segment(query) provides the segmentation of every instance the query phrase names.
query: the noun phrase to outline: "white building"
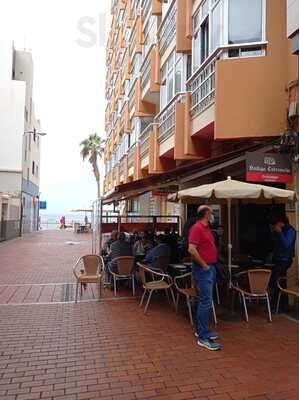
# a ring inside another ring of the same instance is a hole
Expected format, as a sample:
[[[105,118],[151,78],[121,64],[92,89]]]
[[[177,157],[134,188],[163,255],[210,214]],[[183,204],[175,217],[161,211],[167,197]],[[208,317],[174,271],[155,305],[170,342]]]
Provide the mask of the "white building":
[[[33,66],[31,54],[27,52],[20,52],[15,50],[12,43],[0,39],[0,240],[10,239],[18,236],[23,232],[28,232],[37,229],[39,185],[39,135],[26,133],[34,130],[39,131],[39,123],[35,118],[32,98],[33,80]]]
[[[293,53],[299,55],[299,0],[288,0],[287,4],[288,8],[288,37],[292,39],[293,49]]]

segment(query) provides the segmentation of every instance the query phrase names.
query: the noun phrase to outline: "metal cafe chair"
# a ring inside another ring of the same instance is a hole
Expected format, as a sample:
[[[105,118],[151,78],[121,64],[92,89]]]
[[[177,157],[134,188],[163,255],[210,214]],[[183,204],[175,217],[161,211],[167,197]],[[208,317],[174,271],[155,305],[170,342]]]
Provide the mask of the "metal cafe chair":
[[[173,291],[172,287],[173,285],[173,281],[171,277],[167,274],[157,272],[150,269],[141,263],[136,263],[139,267],[139,275],[144,291],[139,305],[142,306],[147,293],[148,297],[144,311],[144,315],[147,312],[150,302],[152,295],[155,291],[160,291],[162,290],[166,292],[168,299],[168,291],[170,291],[174,305],[176,305]],[[147,273],[152,276],[152,280],[150,281],[147,280]]]
[[[117,272],[111,270],[109,266],[109,271],[113,278],[114,286],[114,295],[117,296],[117,281],[123,280],[127,280],[132,282],[132,288],[133,296],[135,296],[135,286],[134,273],[135,257],[131,256],[121,256],[123,257],[119,257],[116,259],[117,265]]]
[[[278,298],[276,309],[276,315],[279,311],[279,309],[282,295],[290,296],[294,296],[297,299],[299,299],[299,285],[294,285],[288,288],[282,286],[283,281],[284,282],[287,282],[288,277],[280,277],[277,282],[277,285],[279,289],[279,293]]]
[[[76,294],[75,301],[77,304],[79,288],[80,285],[80,299],[82,296],[82,285],[90,283],[95,283],[99,285],[99,297],[101,297],[101,289],[102,271],[104,264],[102,257],[97,255],[86,255],[79,258],[73,268],[73,273],[77,281],[76,286]],[[80,269],[80,274],[78,270],[78,269]]]
[[[233,284],[232,289],[237,292],[242,300],[244,308],[246,322],[249,322],[246,300],[257,300],[261,299],[266,300],[268,309],[269,321],[272,322],[272,317],[270,303],[269,299],[268,288],[271,276],[271,270],[265,269],[253,269],[246,271],[242,272],[236,275],[237,282]],[[240,278],[244,278],[247,280],[243,284],[239,283]]]
[[[198,294],[197,290],[194,284],[192,277],[192,273],[188,273],[183,275],[177,276],[174,279],[174,284],[176,288],[177,292],[176,305],[176,313],[178,313],[179,299],[181,295],[185,296],[188,309],[189,313],[190,322],[193,327],[194,323],[192,313],[191,302],[197,298]],[[214,301],[212,303],[212,307],[214,322],[216,324],[218,323],[216,313]]]

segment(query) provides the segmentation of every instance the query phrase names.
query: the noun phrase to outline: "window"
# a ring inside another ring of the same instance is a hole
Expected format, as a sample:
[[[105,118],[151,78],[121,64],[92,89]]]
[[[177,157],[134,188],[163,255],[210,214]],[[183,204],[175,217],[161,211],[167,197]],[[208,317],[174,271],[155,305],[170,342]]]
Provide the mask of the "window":
[[[201,26],[200,35],[201,41],[200,39],[201,45],[201,58],[200,60],[202,64],[209,55],[209,18],[207,17],[204,21]]]
[[[229,15],[228,43],[231,44],[258,42],[262,40],[263,32],[262,26],[263,22],[263,0],[229,0],[229,7],[228,11]]]
[[[161,92],[160,90],[161,110],[171,101],[176,94],[185,91],[186,80],[187,74],[187,62],[188,56],[183,56],[185,55],[179,53],[173,52],[163,66],[161,73]]]
[[[39,168],[37,164],[36,166],[36,177],[40,176],[39,175]]]
[[[201,4],[197,11],[193,17],[193,40],[192,63],[192,71],[195,72],[208,57],[217,49],[223,45],[234,45],[261,42],[264,38],[265,25],[264,8],[265,0],[204,0]],[[238,57],[259,56],[264,54],[263,48],[259,47],[252,49],[239,48],[237,49],[232,49],[222,53],[226,57]]]
[[[128,212],[131,213],[138,213],[139,211],[139,203],[138,199],[130,199],[132,200],[128,200]]]
[[[35,163],[33,160],[32,165],[32,175],[35,175]]]
[[[221,2],[219,1],[216,5],[212,11],[212,51],[213,51],[218,48],[221,44],[221,33],[222,35],[221,28]]]

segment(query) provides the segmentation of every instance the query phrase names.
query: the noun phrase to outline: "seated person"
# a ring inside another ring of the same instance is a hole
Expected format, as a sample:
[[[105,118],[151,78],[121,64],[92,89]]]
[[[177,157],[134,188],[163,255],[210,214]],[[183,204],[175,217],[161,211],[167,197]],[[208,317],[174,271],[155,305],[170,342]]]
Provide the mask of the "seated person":
[[[169,256],[169,258],[171,254],[171,250],[169,245],[165,242],[165,238],[164,235],[158,235],[157,240],[157,246],[151,249],[147,254],[144,260],[145,265],[146,264],[152,269],[156,271],[160,271],[159,267],[157,264],[157,258],[160,256]]]
[[[110,237],[105,243],[103,247],[103,250],[105,254],[109,255],[111,250],[111,245],[117,240],[118,232],[115,230],[114,229],[111,233]]]
[[[137,256],[145,256],[148,251],[153,248],[153,245],[151,241],[147,236],[146,233],[142,233],[141,236],[138,241],[136,241],[133,247],[133,254]]]
[[[130,237],[130,242],[133,247],[135,243],[140,240],[140,236],[138,231],[136,230],[135,229]]]
[[[118,236],[118,239],[114,242],[111,245],[110,258],[111,260],[110,264],[110,268],[113,272],[117,272],[117,263],[116,259],[123,256],[131,256],[133,255],[132,248],[129,242],[127,241],[126,240],[126,236],[124,232],[120,232]]]

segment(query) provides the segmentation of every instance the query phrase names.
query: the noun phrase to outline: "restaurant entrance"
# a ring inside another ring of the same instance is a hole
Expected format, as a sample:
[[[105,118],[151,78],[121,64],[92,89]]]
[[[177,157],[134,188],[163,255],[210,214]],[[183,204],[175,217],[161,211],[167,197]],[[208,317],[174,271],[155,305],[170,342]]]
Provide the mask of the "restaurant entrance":
[[[270,254],[272,250],[271,229],[271,225],[278,218],[285,215],[285,205],[280,204],[272,205],[248,204],[238,206],[237,211],[239,214],[237,231],[239,231],[239,251],[243,254],[249,254],[260,259],[266,259]]]

